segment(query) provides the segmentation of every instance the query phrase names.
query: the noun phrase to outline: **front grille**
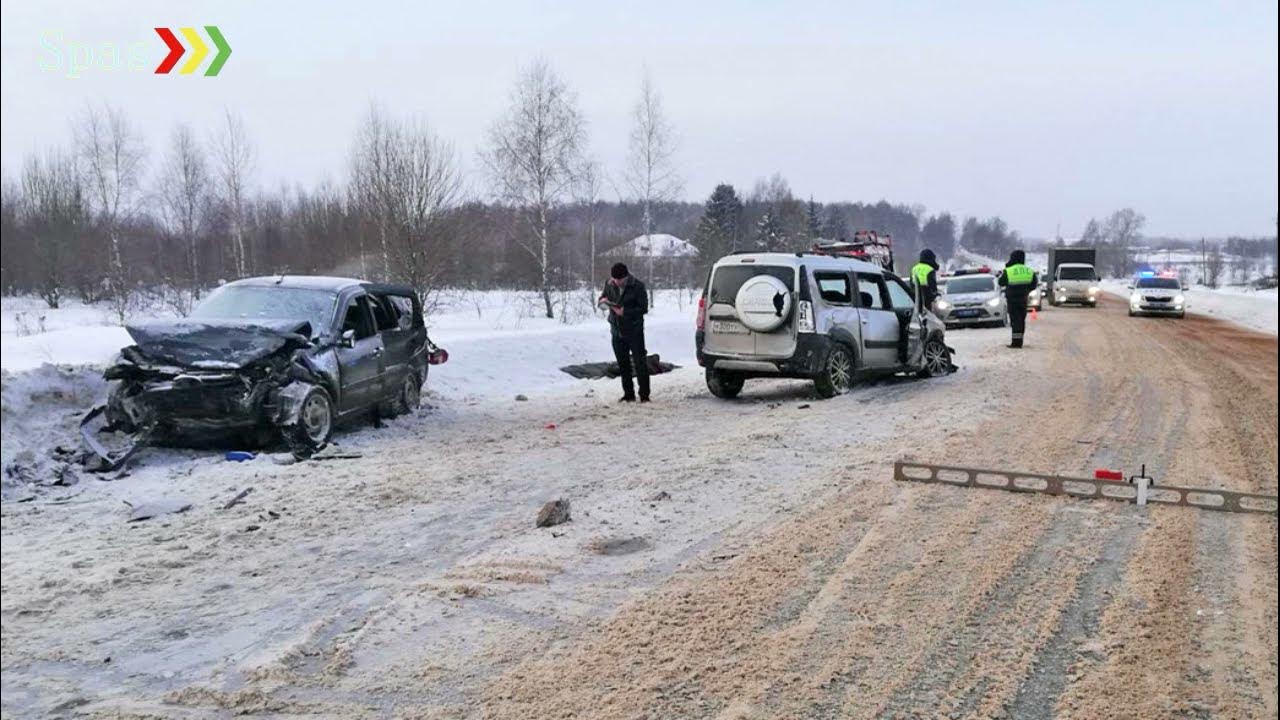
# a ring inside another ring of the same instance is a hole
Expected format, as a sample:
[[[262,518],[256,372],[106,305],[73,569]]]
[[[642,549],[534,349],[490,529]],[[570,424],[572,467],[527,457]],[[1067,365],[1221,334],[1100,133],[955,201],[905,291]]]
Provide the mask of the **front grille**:
[[[1171,298],[1165,297],[1161,297],[1147,296],[1144,298],[1147,302],[1158,303],[1166,303],[1171,301]]]

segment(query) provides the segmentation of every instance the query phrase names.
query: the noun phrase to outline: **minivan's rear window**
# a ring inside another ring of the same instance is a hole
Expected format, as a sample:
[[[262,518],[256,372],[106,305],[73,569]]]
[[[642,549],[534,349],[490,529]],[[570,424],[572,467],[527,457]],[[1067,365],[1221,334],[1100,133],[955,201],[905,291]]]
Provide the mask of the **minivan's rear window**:
[[[790,292],[794,290],[795,269],[791,267],[743,265],[741,266],[722,266],[715,270],[712,277],[708,297],[709,303],[733,304],[740,288],[750,278],[759,275],[770,275],[782,281]]]

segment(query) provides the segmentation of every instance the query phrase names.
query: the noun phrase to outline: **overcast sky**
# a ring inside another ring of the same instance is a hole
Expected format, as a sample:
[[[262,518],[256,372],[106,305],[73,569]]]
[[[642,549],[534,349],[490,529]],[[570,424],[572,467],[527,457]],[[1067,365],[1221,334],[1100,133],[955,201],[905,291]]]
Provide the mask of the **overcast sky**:
[[[147,135],[155,159],[175,122],[186,121],[207,132],[224,107],[241,113],[259,149],[258,183],[342,181],[353,129],[373,99],[396,114],[419,114],[456,147],[471,169],[485,129],[501,111],[520,65],[543,55],[578,94],[594,152],[616,173],[625,157],[630,112],[646,65],[680,134],[679,164],[689,199],[703,201],[717,182],[730,181],[746,192],[757,178],[781,171],[797,195],[823,201],[884,199],[982,217],[999,214],[1027,236],[1077,235],[1087,219],[1129,205],[1148,216],[1148,233],[1191,237],[1274,234],[1277,208],[1277,2],[1248,2],[921,3],[644,1],[627,10],[607,2],[321,2],[3,2],[0,128],[4,172],[13,178],[25,154],[68,141],[70,118],[89,102],[109,101],[123,107]],[[166,50],[152,27],[219,25],[234,53],[217,78],[152,74]],[[104,43],[136,48],[144,69],[90,69],[68,78],[67,58],[74,46],[93,46],[100,60]],[[485,190],[473,172],[473,192]]]

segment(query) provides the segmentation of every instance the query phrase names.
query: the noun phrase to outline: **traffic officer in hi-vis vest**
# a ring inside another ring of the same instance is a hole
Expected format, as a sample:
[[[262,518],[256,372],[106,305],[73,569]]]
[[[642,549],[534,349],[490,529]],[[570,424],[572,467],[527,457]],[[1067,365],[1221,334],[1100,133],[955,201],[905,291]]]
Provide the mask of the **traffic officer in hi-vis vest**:
[[[1004,288],[1007,304],[1007,310],[1012,332],[1010,348],[1023,348],[1026,316],[1028,308],[1028,294],[1038,286],[1038,277],[1034,270],[1025,264],[1025,253],[1021,250],[1013,250],[1005,267],[998,276],[998,284]]]
[[[919,261],[911,268],[911,278],[917,289],[917,294],[924,310],[932,310],[933,303],[938,297],[938,293],[936,272],[939,266],[934,251],[926,248],[920,252]]]
[[[922,311],[932,311],[933,305],[939,294],[937,284],[936,272],[939,266],[934,252],[927,248],[922,250],[919,256],[919,262],[912,267],[910,273],[911,279],[916,288],[916,294],[921,306]],[[900,362],[905,364],[908,360],[909,328],[909,318],[900,318],[899,323],[898,354]]]

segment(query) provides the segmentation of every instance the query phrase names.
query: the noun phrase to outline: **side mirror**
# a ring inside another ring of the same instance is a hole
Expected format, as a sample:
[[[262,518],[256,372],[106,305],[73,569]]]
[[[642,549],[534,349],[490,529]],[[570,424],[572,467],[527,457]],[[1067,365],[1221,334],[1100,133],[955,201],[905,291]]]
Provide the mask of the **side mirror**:
[[[1135,288],[1135,286],[1133,284],[1129,284],[1125,287],[1130,290],[1136,289]]]
[[[352,329],[347,329],[342,332],[340,340],[341,345],[348,348],[353,348],[355,345],[355,331]]]

